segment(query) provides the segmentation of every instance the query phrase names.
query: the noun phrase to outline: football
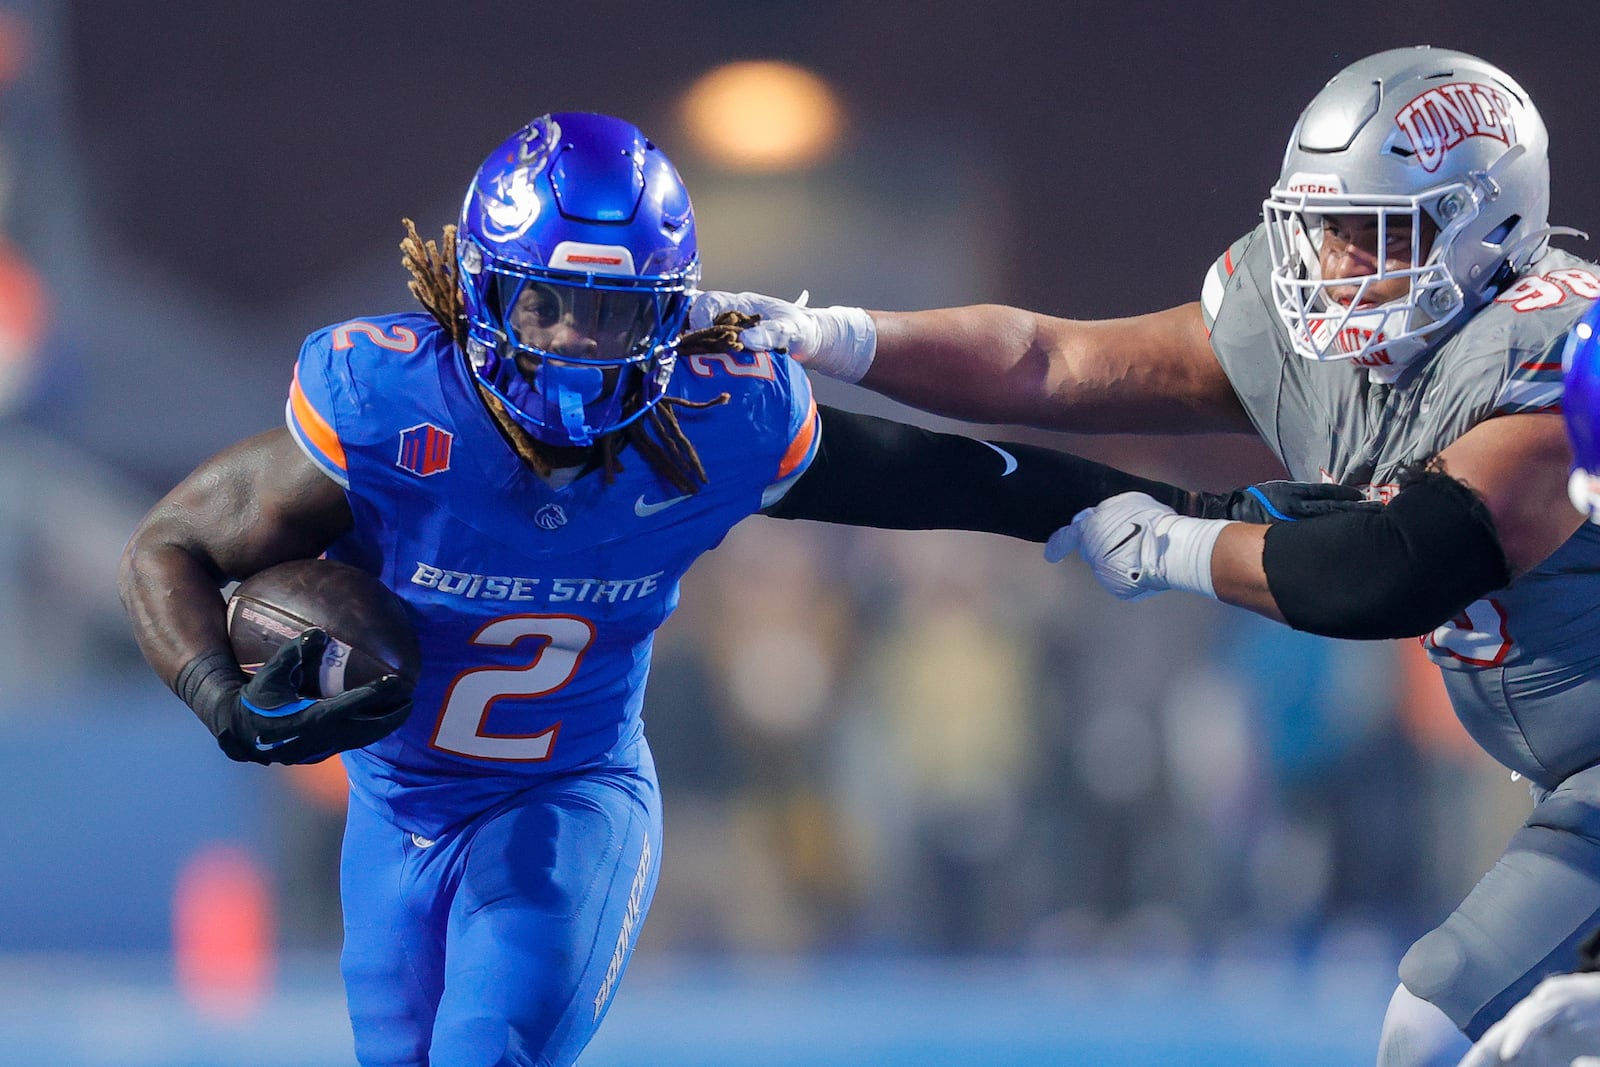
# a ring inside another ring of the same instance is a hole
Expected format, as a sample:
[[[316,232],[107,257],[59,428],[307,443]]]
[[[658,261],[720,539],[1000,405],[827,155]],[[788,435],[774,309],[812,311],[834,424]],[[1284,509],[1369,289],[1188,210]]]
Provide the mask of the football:
[[[315,687],[303,686],[306,697],[328,697],[371,682],[387,674],[397,674],[414,684],[420,671],[420,646],[403,601],[374,576],[347,564],[319,559],[303,559],[284,562],[252,575],[237,586],[227,604],[227,629],[234,654],[244,671],[253,673],[284,643],[312,626],[323,629],[330,638]]]

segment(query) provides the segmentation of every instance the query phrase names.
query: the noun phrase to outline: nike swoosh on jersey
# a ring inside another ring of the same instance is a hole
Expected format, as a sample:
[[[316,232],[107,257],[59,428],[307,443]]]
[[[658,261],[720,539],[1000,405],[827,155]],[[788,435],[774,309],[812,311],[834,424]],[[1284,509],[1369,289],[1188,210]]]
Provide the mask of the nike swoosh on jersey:
[[[635,502],[634,509],[637,516],[641,517],[648,517],[660,511],[689,499],[692,494],[685,495],[660,501],[647,502],[642,493]]]
[[[1018,466],[1018,460],[1008,451],[988,441],[979,441],[983,444],[999,454],[1005,462],[1005,468],[1000,477],[1004,477],[1014,472]]]

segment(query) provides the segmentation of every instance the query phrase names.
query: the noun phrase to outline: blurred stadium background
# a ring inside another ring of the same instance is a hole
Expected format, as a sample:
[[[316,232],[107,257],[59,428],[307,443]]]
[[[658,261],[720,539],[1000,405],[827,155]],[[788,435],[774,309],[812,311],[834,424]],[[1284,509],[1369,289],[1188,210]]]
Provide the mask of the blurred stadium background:
[[[485,0],[220,5],[189,0],[0,0],[0,840],[0,1060],[37,1067],[329,1067],[353,1063],[338,981],[335,861],[342,803],[337,767],[286,773],[229,765],[137,657],[112,588],[112,564],[136,518],[201,456],[276,423],[299,339],[325,322],[409,305],[396,248],[403,214],[436,232],[482,154],[528,117],[558,108],[614,111],[650,130],[678,163],[696,199],[707,284],[898,308],[998,299],[1080,317],[1133,313],[1194,298],[1210,259],[1253,222],[1298,109],[1339,66],[1374,49],[1425,41],[1484,54],[1523,80],[1552,127],[1556,221],[1597,231],[1592,55],[1600,14],[1592,5],[1448,0],[1343,3],[1306,29],[1288,4],[925,0],[872,6],[833,0],[599,0],[576,8]],[[668,801],[663,884],[629,978],[585,1065],[1367,1064],[1399,954],[1481,875],[1527,807],[1527,797],[1460,735],[1416,646],[1312,640],[1208,602],[1114,605],[1075,567],[1046,568],[1033,547],[967,535],[867,533],[753,519],[699,565],[659,643],[648,716]],[[1264,449],[1235,440],[1057,439],[1140,471],[1209,487],[1276,473]],[[824,400],[880,413],[896,410],[858,390],[823,384]]]

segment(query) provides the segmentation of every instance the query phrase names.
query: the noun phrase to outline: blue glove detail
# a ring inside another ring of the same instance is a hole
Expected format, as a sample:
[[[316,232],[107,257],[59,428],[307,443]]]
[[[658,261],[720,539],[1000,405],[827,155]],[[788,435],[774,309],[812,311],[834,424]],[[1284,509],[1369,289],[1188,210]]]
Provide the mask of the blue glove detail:
[[[255,714],[271,718],[279,718],[294,715],[309,708],[317,702],[313,699],[304,698],[286,703],[275,707],[266,707],[254,702],[247,696],[241,695],[241,702],[246,709]]]
[[[1258,485],[1253,485],[1245,488],[1246,493],[1257,500],[1265,513],[1274,521],[1296,522],[1298,519],[1284,513],[1278,509]]]
[[[174,689],[207,725],[228,757],[241,762],[293,764],[317,762],[335,753],[369,745],[401,726],[411,711],[412,685],[394,674],[332,696],[316,697],[302,692],[303,679],[316,678],[329,637],[313,627],[281,646],[253,677],[245,679],[230,654],[220,650],[200,656],[183,670]]]
[[[1255,524],[1287,522],[1356,510],[1377,510],[1382,504],[1365,500],[1361,491],[1353,487],[1330,483],[1302,483],[1283,480],[1271,480],[1224,493],[1206,492],[1195,494],[1195,503],[1185,512],[1192,517],[1232,520]]]

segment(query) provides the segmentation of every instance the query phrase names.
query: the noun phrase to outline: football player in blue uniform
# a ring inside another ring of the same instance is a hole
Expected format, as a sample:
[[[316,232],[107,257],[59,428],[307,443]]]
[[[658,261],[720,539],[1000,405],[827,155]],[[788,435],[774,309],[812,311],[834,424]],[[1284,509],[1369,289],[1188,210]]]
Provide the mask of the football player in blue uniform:
[[[1231,514],[1260,505],[1253,495],[1199,496],[1044,449],[943,435],[816,406],[804,372],[782,352],[742,349],[734,321],[681,337],[699,269],[691,200],[667,157],[630,124],[603,115],[549,114],[521,129],[483,163],[442,246],[409,235],[403,247],[423,311],[353,319],[311,334],[294,369],[285,429],[254,436],[208,460],[155,507],[131,539],[118,579],[145,656],[237,761],[296,764],[342,751],[351,786],[341,877],[346,932],[342,962],[359,1061],[366,1067],[569,1065],[595,1032],[629,958],[656,884],[661,852],[660,798],[641,716],[654,632],[675,607],[681,575],[750,513],[888,527],[981,529],[1042,542],[1079,509],[1135,488],[1196,514]],[[247,679],[229,650],[218,586],[284,560],[325,554],[374,573],[407,603],[424,652],[415,690],[394,676],[323,700],[299,691],[298,677],[314,677],[326,636],[310,629]]]
[[[1572,504],[1593,522],[1600,522],[1600,337],[1600,303],[1596,303],[1574,326],[1563,349],[1562,370],[1562,411],[1573,460],[1568,489]]]

